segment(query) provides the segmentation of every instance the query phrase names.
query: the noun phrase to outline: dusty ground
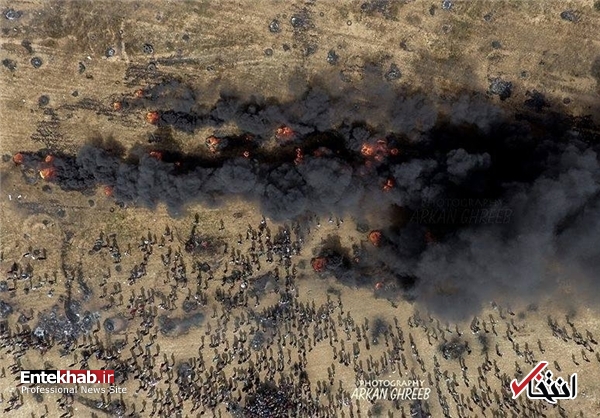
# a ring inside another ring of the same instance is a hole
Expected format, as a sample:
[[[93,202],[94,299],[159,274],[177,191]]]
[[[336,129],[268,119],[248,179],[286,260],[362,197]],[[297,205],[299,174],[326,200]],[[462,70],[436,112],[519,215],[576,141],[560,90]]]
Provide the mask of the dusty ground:
[[[136,90],[175,76],[203,94],[195,99],[199,105],[213,103],[222,90],[276,97],[282,101],[291,101],[313,84],[324,86],[333,93],[350,91],[368,105],[382,85],[422,93],[446,111],[447,98],[476,93],[510,113],[521,106],[533,90],[541,92],[555,112],[600,120],[600,10],[589,2],[512,2],[492,1],[454,2],[452,10],[443,10],[441,1],[376,2],[361,8],[362,2],[252,2],[252,6],[228,1],[134,2],[0,2],[2,38],[0,155],[43,149],[72,153],[94,137],[113,137],[126,148],[145,142],[156,129],[145,120],[146,109],[116,109],[114,103],[134,96]],[[42,276],[60,272],[63,264],[80,265],[96,296],[84,306],[89,310],[100,310],[101,278],[114,266],[106,252],[88,255],[100,233],[117,234],[122,253],[129,243],[134,250],[123,258],[123,273],[142,259],[137,244],[149,232],[160,236],[167,225],[176,232],[174,247],[183,245],[197,212],[205,234],[233,243],[249,223],[256,228],[262,217],[255,206],[236,201],[217,209],[194,207],[180,219],[172,219],[163,207],[153,211],[131,207],[121,208],[100,190],[93,196],[64,192],[55,187],[45,190],[43,180],[27,185],[10,159],[2,163],[1,218],[1,268],[6,273],[14,262],[35,265],[34,280],[0,296],[15,308],[8,322],[14,327],[19,313],[49,310],[64,291],[64,279],[60,274],[55,284]],[[583,361],[580,346],[553,336],[546,322],[549,313],[565,326],[566,305],[549,298],[533,308],[512,305],[514,325],[514,341],[533,350],[536,360],[559,361],[563,374],[579,373],[579,395],[576,401],[560,401],[568,416],[598,417],[600,363],[593,353],[586,353],[591,362]],[[408,367],[424,380],[433,372],[433,355],[437,355],[443,370],[462,375],[457,361],[446,361],[426,339],[434,323],[415,329],[406,326],[415,306],[402,300],[395,306],[385,299],[374,299],[372,290],[346,288],[305,268],[298,281],[300,300],[322,304],[333,289],[341,291],[344,307],[358,323],[380,316],[392,324],[395,316],[412,335],[424,361],[424,374],[407,346]],[[501,372],[513,377],[516,360],[526,373],[529,367],[514,352],[498,310],[489,306],[478,318],[495,317],[499,336],[488,333],[491,354],[497,344],[504,357],[493,356]],[[192,327],[187,333],[173,338],[159,334],[160,351],[180,362],[196,354],[206,327]],[[108,291],[121,282],[126,304],[131,290],[139,294],[141,287],[169,292],[160,258],[154,257],[143,282],[129,287],[124,273],[106,277]],[[345,244],[365,242],[364,234],[357,233],[351,219],[340,226],[325,221],[309,235],[304,248],[311,248],[329,233],[342,234]],[[311,381],[326,380],[333,353],[324,340],[309,353],[307,370]],[[55,348],[43,356],[33,351],[20,358],[23,369],[39,369],[47,362],[63,369],[75,361],[71,353],[62,358]],[[65,412],[50,394],[39,403],[27,394],[16,416],[41,416],[46,404],[51,418]],[[477,367],[483,363],[482,346],[465,321],[458,324],[474,353],[466,358],[471,381],[477,381]],[[9,369],[14,363],[13,353],[5,348],[0,353],[0,364],[5,372],[0,380],[4,409],[16,386]],[[600,340],[596,308],[581,307],[573,319],[579,332],[589,331]],[[385,402],[375,408],[363,401],[358,416],[401,416],[409,413],[409,402],[402,403],[402,412]],[[173,139],[183,151],[198,150],[211,132],[204,130],[192,134],[173,132]],[[497,96],[486,95],[491,79],[498,77],[513,82],[511,99],[501,102]],[[339,364],[336,377],[348,391],[354,390],[353,370]],[[135,396],[136,382],[131,382],[124,403],[142,408],[142,394]],[[47,249],[47,259],[30,261],[23,257],[30,247]],[[433,417],[443,416],[434,389],[428,407]],[[382,80],[393,63],[403,75],[385,84]],[[475,406],[463,416],[493,416],[491,410]],[[75,416],[91,416],[94,411],[75,401]],[[230,257],[220,255],[207,258],[222,270]],[[136,327],[132,321],[120,335],[127,334],[130,342],[136,337]],[[577,23],[560,18],[564,10],[574,10]],[[215,330],[211,301],[203,311]],[[305,25],[294,28],[289,19],[300,15]],[[469,398],[471,391],[459,380],[458,392]],[[368,353],[377,359],[384,350],[382,343]],[[269,32],[269,24],[277,18],[281,31]],[[125,306],[115,306],[106,315],[127,312]],[[308,251],[296,260],[309,264],[312,254]],[[546,416],[560,416],[557,407],[545,410]],[[499,381],[489,378],[493,390],[501,391]],[[4,18],[9,10],[22,14],[16,18]],[[38,69],[31,63],[34,56],[42,60]],[[214,349],[206,347],[205,358],[212,358]],[[381,118],[375,114],[364,117],[377,123]],[[189,289],[177,289],[181,301]],[[445,383],[441,387],[453,406]],[[544,355],[538,349],[538,338],[545,349]],[[338,58],[328,60],[331,49]],[[150,406],[139,416],[149,416]],[[187,409],[182,416],[196,416]],[[541,416],[532,409],[527,416]]]

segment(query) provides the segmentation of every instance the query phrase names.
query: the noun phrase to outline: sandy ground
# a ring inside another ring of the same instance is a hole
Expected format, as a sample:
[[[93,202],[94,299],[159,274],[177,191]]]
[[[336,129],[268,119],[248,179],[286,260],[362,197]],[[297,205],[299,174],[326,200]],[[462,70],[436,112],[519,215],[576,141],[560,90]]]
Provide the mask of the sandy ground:
[[[0,10],[21,12],[20,18],[2,19],[0,112],[0,155],[45,148],[70,153],[94,137],[114,137],[127,148],[144,141],[154,130],[144,119],[145,111],[115,110],[113,103],[165,77],[177,77],[205,93],[196,98],[199,104],[212,103],[222,90],[238,91],[241,95],[260,94],[290,101],[312,84],[325,85],[334,92],[350,89],[369,98],[371,66],[384,72],[394,63],[403,73],[396,86],[424,93],[433,100],[466,92],[486,92],[491,79],[499,76],[514,83],[512,99],[495,103],[510,112],[534,90],[542,92],[555,111],[576,116],[590,115],[598,121],[599,77],[591,68],[600,55],[600,12],[589,2],[455,2],[451,11],[443,10],[441,2],[376,2],[363,9],[360,2],[252,2],[252,6],[228,1],[202,2],[1,2]],[[173,249],[183,246],[197,212],[205,234],[234,244],[249,223],[256,227],[262,218],[256,206],[235,200],[216,210],[193,206],[182,218],[172,219],[165,209],[121,208],[100,190],[90,197],[53,188],[43,190],[44,182],[27,185],[11,160],[3,162],[0,203],[2,270],[8,272],[14,262],[35,266],[32,282],[18,281],[16,289],[0,294],[15,309],[7,319],[13,329],[20,313],[48,311],[65,293],[65,278],[60,275],[62,264],[80,265],[94,296],[84,304],[86,310],[99,311],[106,302],[97,297],[104,287],[110,290],[119,282],[126,303],[101,312],[105,317],[128,313],[127,301],[131,292],[140,293],[142,287],[170,293],[160,257],[152,256],[146,278],[130,287],[125,274],[143,258],[137,244],[149,232],[160,237],[167,226],[175,231]],[[448,326],[447,338],[458,327],[473,351],[465,359],[470,381],[478,383],[477,368],[485,364],[485,346],[501,372],[514,378],[516,361],[525,374],[531,366],[515,353],[514,342],[524,351],[527,343],[537,361],[559,362],[562,376],[579,373],[579,394],[576,400],[559,402],[567,417],[598,417],[600,361],[596,352],[585,352],[589,362],[582,357],[582,345],[553,336],[546,319],[550,315],[573,334],[564,316],[573,314],[566,284],[559,300],[550,298],[531,306],[517,306],[494,308],[491,302],[478,316],[490,332],[471,333],[469,320]],[[459,361],[444,359],[438,349],[436,321],[422,311],[423,327],[409,328],[416,306],[408,302],[374,298],[374,290],[345,287],[310,270],[311,251],[327,234],[340,234],[346,246],[367,241],[350,218],[340,225],[323,220],[321,227],[314,227],[304,245],[307,250],[293,262],[303,264],[297,282],[299,300],[319,306],[341,291],[344,316],[349,313],[358,325],[381,318],[392,326],[396,317],[404,330],[407,367],[400,372],[382,371],[379,378],[403,379],[413,371],[433,391],[427,407],[433,417],[444,416],[434,386],[427,383],[428,374],[434,379],[434,355],[450,377],[455,373],[458,393],[469,399],[472,390],[462,382]],[[158,333],[159,350],[179,363],[197,354],[200,338],[218,328],[211,301],[202,309],[207,321],[174,338]],[[327,367],[336,362],[335,380],[350,394],[355,387],[353,369],[333,360],[333,352],[328,340],[323,340],[307,353],[307,372],[312,382],[328,380]],[[39,402],[27,394],[14,416],[42,416],[57,417],[64,413],[56,395],[46,395]],[[77,361],[70,352],[62,358],[56,347],[43,355],[32,349],[19,359],[22,369],[40,369],[47,363],[62,369]],[[0,351],[2,408],[6,408],[17,386],[10,370],[15,363],[15,347],[5,347]],[[122,253],[131,244],[131,253],[123,255],[122,274],[116,273],[107,250],[89,255],[101,230],[105,235],[117,234]],[[400,402],[401,411],[388,402],[361,402],[353,410],[354,416],[410,416],[410,401]],[[596,308],[579,306],[571,319],[579,333],[600,339]],[[470,401],[473,410],[458,411],[445,381],[440,384],[443,393],[449,403],[452,416],[493,416],[492,409],[505,409],[494,401],[484,410]],[[184,151],[197,149],[211,132],[203,131],[193,134],[173,133]],[[136,406],[139,416],[150,416],[151,401],[142,413],[143,393],[135,394],[137,381],[129,381],[124,403]],[[129,346],[136,337],[136,321],[132,320],[122,332],[109,337],[103,329],[95,335],[105,342],[127,336]],[[381,341],[369,350],[362,348],[360,359],[379,359],[387,348]],[[205,259],[223,271],[230,257],[220,252]],[[491,393],[509,389],[493,376],[494,368],[486,374]],[[105,415],[75,401],[73,416]],[[46,248],[48,259],[41,261],[22,257],[33,248]],[[299,30],[290,25],[291,16],[302,15],[311,23]],[[407,341],[410,332],[424,364],[420,366]],[[567,8],[577,11],[577,23],[559,18]],[[534,409],[541,401],[519,401],[531,407],[526,416],[543,416]],[[180,302],[195,288],[176,288]],[[271,34],[268,24],[277,19],[282,30]],[[333,66],[326,58],[331,49],[340,57]],[[545,416],[560,416],[556,407],[543,410]],[[270,293],[261,301],[263,307],[278,298]],[[215,354],[207,343],[203,352],[206,360]],[[208,294],[220,286],[217,279],[210,284]],[[492,333],[489,316],[493,317],[498,336]],[[36,69],[30,60],[39,57],[42,65]],[[48,96],[49,104],[39,105],[41,95]],[[355,336],[344,345],[349,351],[356,340]],[[226,336],[231,342],[234,328],[230,325]],[[180,416],[197,416],[187,408]],[[169,315],[183,316],[180,307]],[[505,336],[509,327],[514,343]],[[343,416],[352,416],[346,405]],[[229,416],[221,404],[221,416]],[[57,282],[50,280],[58,272]]]

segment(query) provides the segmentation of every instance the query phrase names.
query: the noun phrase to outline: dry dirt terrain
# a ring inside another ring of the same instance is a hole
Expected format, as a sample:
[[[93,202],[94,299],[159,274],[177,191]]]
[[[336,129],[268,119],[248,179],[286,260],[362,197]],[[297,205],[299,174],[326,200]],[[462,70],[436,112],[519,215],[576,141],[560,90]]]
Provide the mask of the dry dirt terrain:
[[[598,320],[598,222],[579,223],[598,208],[597,148],[600,131],[600,2],[586,1],[198,1],[1,1],[0,25],[0,181],[0,409],[17,417],[168,416],[313,417],[594,417],[600,415],[600,324]],[[21,393],[19,370],[115,368],[121,395]],[[578,375],[578,397],[551,405],[544,400],[512,399],[510,380],[523,378],[542,359],[556,376]],[[352,399],[359,379],[419,380],[432,392],[427,400]],[[439,191],[473,216],[462,226],[436,216],[411,226],[414,197]],[[507,209],[511,220],[489,230],[478,209],[483,195]],[[522,195],[532,197],[531,211],[515,209],[519,194],[500,194],[506,184],[525,183]],[[501,158],[494,182],[466,182],[473,172],[493,165]],[[427,176],[442,159],[450,174]]]

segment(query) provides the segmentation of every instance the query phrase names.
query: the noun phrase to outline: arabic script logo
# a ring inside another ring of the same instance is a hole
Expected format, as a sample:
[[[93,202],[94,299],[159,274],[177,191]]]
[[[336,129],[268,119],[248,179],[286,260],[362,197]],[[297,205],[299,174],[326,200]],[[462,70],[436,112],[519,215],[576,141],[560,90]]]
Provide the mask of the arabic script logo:
[[[547,361],[540,361],[520,383],[514,378],[511,383],[511,389],[515,400],[526,388],[528,398],[533,399],[542,399],[554,405],[557,399],[575,399],[577,395],[577,373],[572,374],[569,382],[560,377],[553,379],[553,374],[549,369],[545,373],[541,372],[549,365]]]

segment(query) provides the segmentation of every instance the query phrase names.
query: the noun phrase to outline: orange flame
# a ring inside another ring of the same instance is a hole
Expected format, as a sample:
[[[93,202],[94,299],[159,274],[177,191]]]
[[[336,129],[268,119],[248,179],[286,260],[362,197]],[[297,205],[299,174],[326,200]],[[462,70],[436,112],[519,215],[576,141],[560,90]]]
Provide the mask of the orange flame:
[[[158,151],[152,151],[148,154],[152,157],[160,161],[162,160],[163,156],[162,152]]]
[[[104,186],[103,191],[103,192],[106,197],[110,197],[113,196],[113,189],[112,187],[107,185],[108,186]]]
[[[17,165],[23,164],[24,158],[23,154],[19,153],[18,153],[13,156],[13,162]]]
[[[39,173],[42,179],[47,180],[49,180],[53,178],[55,174],[55,169],[52,167],[48,167],[50,168],[45,168],[40,170]]]
[[[249,158],[250,157],[250,153],[247,149],[246,151],[244,151],[242,155],[246,158]]]
[[[386,139],[379,139],[374,144],[370,143],[364,143],[361,148],[361,154],[365,157],[369,159],[373,159],[379,162],[383,160],[386,156],[392,155],[396,156],[400,152],[398,148],[389,149],[388,144]]]
[[[276,131],[275,135],[278,140],[285,141],[290,140],[294,137],[295,133],[291,128],[286,126],[279,127]]]
[[[390,191],[395,185],[395,183],[393,179],[392,178],[388,178],[382,188],[383,191],[386,192]]]
[[[294,162],[297,166],[298,165],[303,161],[304,155],[304,154],[301,148],[297,147],[296,149],[295,147],[296,159],[295,157]]]
[[[362,145],[361,152],[363,156],[368,157],[372,156],[375,152],[375,149],[373,145],[365,143],[365,144]]]
[[[218,150],[219,145],[221,141],[220,139],[215,136],[208,136],[210,137],[206,138],[205,142],[210,152],[216,153]]]
[[[121,102],[119,101],[114,101],[112,105],[114,111],[118,111],[122,110],[123,107]]]
[[[154,124],[154,125],[158,123],[159,117],[159,112],[156,111],[146,112],[145,119],[147,123]]]
[[[372,230],[368,235],[368,238],[372,245],[376,246],[374,247],[378,247],[381,245],[382,235],[381,231],[376,230]]]
[[[327,259],[324,257],[316,257],[311,260],[311,264],[315,272],[322,272],[325,268],[327,263]]]

